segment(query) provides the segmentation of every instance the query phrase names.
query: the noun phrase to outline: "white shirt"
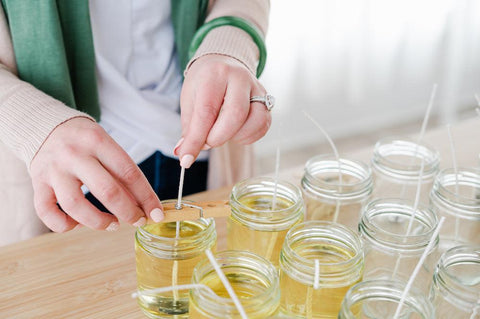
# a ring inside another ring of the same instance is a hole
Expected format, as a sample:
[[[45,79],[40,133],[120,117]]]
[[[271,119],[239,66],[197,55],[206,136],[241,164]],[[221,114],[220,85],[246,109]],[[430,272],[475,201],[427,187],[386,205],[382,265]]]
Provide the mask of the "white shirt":
[[[179,105],[182,78],[174,45],[174,34],[171,18],[170,0],[89,0],[91,21],[94,44],[99,98],[102,113],[100,123],[119,145],[126,150],[133,160],[139,163],[158,150],[167,156],[174,157],[173,152],[174,146],[181,136]],[[209,153],[202,152],[198,159],[205,159]]]

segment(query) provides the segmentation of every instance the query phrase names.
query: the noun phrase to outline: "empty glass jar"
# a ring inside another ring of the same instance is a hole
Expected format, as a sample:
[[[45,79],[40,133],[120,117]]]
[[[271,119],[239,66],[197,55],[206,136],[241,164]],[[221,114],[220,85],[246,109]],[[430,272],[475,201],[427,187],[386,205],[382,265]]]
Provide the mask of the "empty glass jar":
[[[276,314],[279,306],[280,294],[278,275],[276,268],[267,260],[255,254],[244,251],[223,251],[214,255],[220,266],[240,301],[248,319],[262,319]],[[239,313],[228,293],[209,260],[203,260],[193,269],[192,284],[204,284],[212,290],[196,288],[190,290],[190,319],[208,319],[241,318]]]
[[[438,319],[467,319],[480,318],[480,246],[463,245],[452,248],[446,251],[440,259],[434,273],[432,287],[430,293],[430,299],[436,308]]]
[[[430,241],[438,223],[435,213],[427,207],[420,205],[415,212],[411,200],[393,199],[378,199],[371,202],[365,207],[358,229],[365,244],[365,267],[364,280],[379,279],[397,280],[407,282]],[[435,265],[438,259],[437,249],[438,241],[438,236],[435,240],[435,245],[428,254],[426,259],[415,280],[414,285],[424,293],[428,293]]]
[[[443,216],[446,218],[445,223],[440,232],[440,250],[443,252],[452,247],[462,244],[480,244],[480,170],[472,168],[458,168],[457,173],[451,168],[447,168],[442,170],[437,176],[430,195],[432,206],[439,218]]]
[[[383,280],[369,280],[360,283],[354,286],[347,292],[342,304],[338,319],[393,319],[401,300],[405,288],[405,284],[397,281]],[[399,313],[398,318],[407,319],[432,319],[436,318],[434,308],[424,294],[414,288],[411,288],[405,298]],[[452,319],[457,317],[450,317]]]
[[[315,318],[337,318],[341,303],[348,289],[355,284],[362,280],[364,265],[363,245],[358,235],[350,229],[337,223],[318,221],[308,221],[295,226],[287,233],[280,257],[281,312],[288,317]]]
[[[235,185],[231,191],[230,204],[232,212],[227,224],[227,247],[231,250],[244,250],[252,252],[264,257],[278,267],[280,251],[286,234],[290,228],[303,220],[305,211],[301,192],[299,188],[285,181],[276,181],[268,177],[262,177],[244,180]]]
[[[420,202],[427,205],[429,201],[429,195],[435,176],[438,172],[440,159],[438,151],[425,144],[419,144],[408,138],[399,138],[391,137],[380,140],[376,143],[371,164],[373,170],[375,185],[372,198],[404,198],[414,201],[421,172],[421,163],[423,158],[424,164],[421,186]]]
[[[143,293],[138,297],[138,302],[143,312],[150,318],[188,318],[188,291],[178,290],[161,293],[148,293],[144,291],[156,288],[186,284],[190,283],[194,267],[201,260],[206,258],[204,254],[205,249],[215,250],[216,244],[216,237],[215,223],[213,219],[200,219],[195,221],[185,221],[179,222],[179,232],[177,237],[176,222],[168,223],[161,223],[146,225],[137,229],[135,237],[136,266],[138,290]]]
[[[304,175],[301,182],[303,192],[307,210],[307,220],[321,220],[337,222],[356,230],[359,220],[361,211],[363,207],[368,201],[372,192],[373,185],[370,167],[359,161],[342,158],[338,161],[333,155],[322,155],[311,158],[306,164]]]

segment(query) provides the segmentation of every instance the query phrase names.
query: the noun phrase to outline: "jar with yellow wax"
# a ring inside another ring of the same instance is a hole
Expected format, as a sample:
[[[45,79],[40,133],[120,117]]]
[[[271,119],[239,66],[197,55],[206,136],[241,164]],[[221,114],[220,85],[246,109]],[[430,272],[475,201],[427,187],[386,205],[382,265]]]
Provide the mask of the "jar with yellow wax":
[[[386,280],[369,280],[357,284],[350,289],[344,297],[338,319],[393,319],[400,303],[406,286],[403,282]],[[435,310],[431,303],[422,292],[412,287],[405,296],[398,318],[405,319],[436,319]],[[453,316],[452,319],[457,317]]]
[[[372,198],[403,198],[411,200],[415,198],[419,179],[421,176],[421,184],[420,203],[428,204],[429,200],[429,193],[432,187],[435,176],[438,172],[439,168],[440,158],[438,151],[424,143],[420,144],[408,138],[390,137],[381,140],[377,142],[374,148],[372,161],[371,161],[373,172],[375,185]],[[420,171],[423,159],[423,172]]]
[[[214,219],[202,219],[178,222],[178,231],[176,222],[151,224],[138,228],[135,237],[136,267],[138,289],[141,293],[138,300],[141,310],[150,318],[188,318],[189,305],[188,300],[188,291],[178,290],[161,293],[148,293],[148,290],[163,287],[181,285],[190,283],[193,270],[196,264],[201,260],[206,258],[204,253],[205,249],[215,250],[217,238]]]
[[[429,207],[422,205],[417,206],[415,212],[412,201],[401,199],[391,198],[389,199],[378,199],[371,202],[366,206],[358,227],[359,233],[365,244],[365,267],[364,280],[379,279],[397,280],[407,282],[429,243],[438,224],[437,216]],[[413,285],[426,294],[432,281],[433,271],[439,256],[437,249],[439,241],[438,237],[434,239],[435,243],[429,252],[415,279]]]
[[[453,168],[447,168],[440,171],[436,177],[433,187],[430,194],[431,205],[439,217],[446,217],[445,225],[440,232],[440,251],[443,252],[450,248],[463,244],[473,244],[480,245],[480,170],[473,168],[463,168],[459,167],[456,172]]]
[[[364,265],[364,255],[362,242],[355,232],[341,224],[321,221],[308,221],[295,226],[288,232],[281,252],[280,261],[281,311],[286,317],[317,318],[337,318],[342,301],[349,288],[362,280]]]
[[[250,252],[242,251],[225,251],[215,254],[215,258],[232,287],[242,306],[245,313],[249,319],[260,319],[267,318],[277,313],[279,305],[280,295],[278,273],[276,269],[268,260]],[[231,298],[209,260],[203,260],[193,269],[192,284],[202,284],[211,289],[196,288],[190,289],[190,319],[207,319],[242,318]]]
[[[447,250],[441,257],[437,265],[433,278],[433,282],[430,293],[430,299],[436,308],[438,319],[471,319],[480,317],[480,245],[461,245]]]
[[[369,200],[373,187],[372,174],[370,168],[366,165],[359,161],[342,158],[338,161],[333,155],[322,155],[311,158],[305,165],[305,171],[301,183],[307,211],[307,220],[321,220],[337,222],[347,226],[352,229],[356,229],[359,221],[362,208]]]
[[[299,188],[285,181],[279,181],[266,177],[243,180],[233,187],[230,198],[231,214],[227,224],[228,233],[227,238],[227,247],[231,250],[243,250],[252,252],[265,258],[277,266],[280,252],[286,234],[290,228],[303,220],[305,211],[301,192]]]

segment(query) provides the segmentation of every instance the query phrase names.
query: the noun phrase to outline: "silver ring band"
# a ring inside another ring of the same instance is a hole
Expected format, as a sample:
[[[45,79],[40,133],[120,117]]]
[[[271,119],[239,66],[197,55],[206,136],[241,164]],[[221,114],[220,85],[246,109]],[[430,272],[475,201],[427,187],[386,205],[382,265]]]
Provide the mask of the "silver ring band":
[[[271,111],[272,109],[275,105],[275,97],[269,94],[264,95],[266,96],[252,96],[250,99],[250,103],[255,102],[259,102],[265,105],[267,111]]]

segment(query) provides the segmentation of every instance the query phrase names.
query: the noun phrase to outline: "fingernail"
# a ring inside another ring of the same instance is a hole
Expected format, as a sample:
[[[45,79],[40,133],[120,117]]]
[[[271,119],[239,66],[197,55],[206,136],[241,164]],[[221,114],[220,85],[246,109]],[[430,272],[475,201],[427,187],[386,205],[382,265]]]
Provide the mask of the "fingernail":
[[[111,222],[107,228],[105,229],[110,232],[117,231],[119,228],[119,223],[117,222]]]
[[[202,149],[203,150],[208,150],[212,148],[211,146],[205,143],[205,144]]]
[[[189,154],[187,154],[183,156],[180,162],[180,166],[181,166],[188,169],[193,163],[195,159],[193,155]]]
[[[156,208],[151,211],[150,215],[153,221],[159,223],[157,222],[161,222],[164,218],[164,214],[162,210],[158,208]]]
[[[72,229],[79,229],[83,227],[83,225],[82,224],[78,224]]]
[[[143,217],[139,218],[135,223],[131,224],[136,227],[140,227],[145,225],[147,220],[146,219],[145,217]]]
[[[183,142],[184,140],[183,136],[177,143],[174,148],[174,152],[173,150],[174,155],[178,156],[177,152],[178,150],[178,149]]]

